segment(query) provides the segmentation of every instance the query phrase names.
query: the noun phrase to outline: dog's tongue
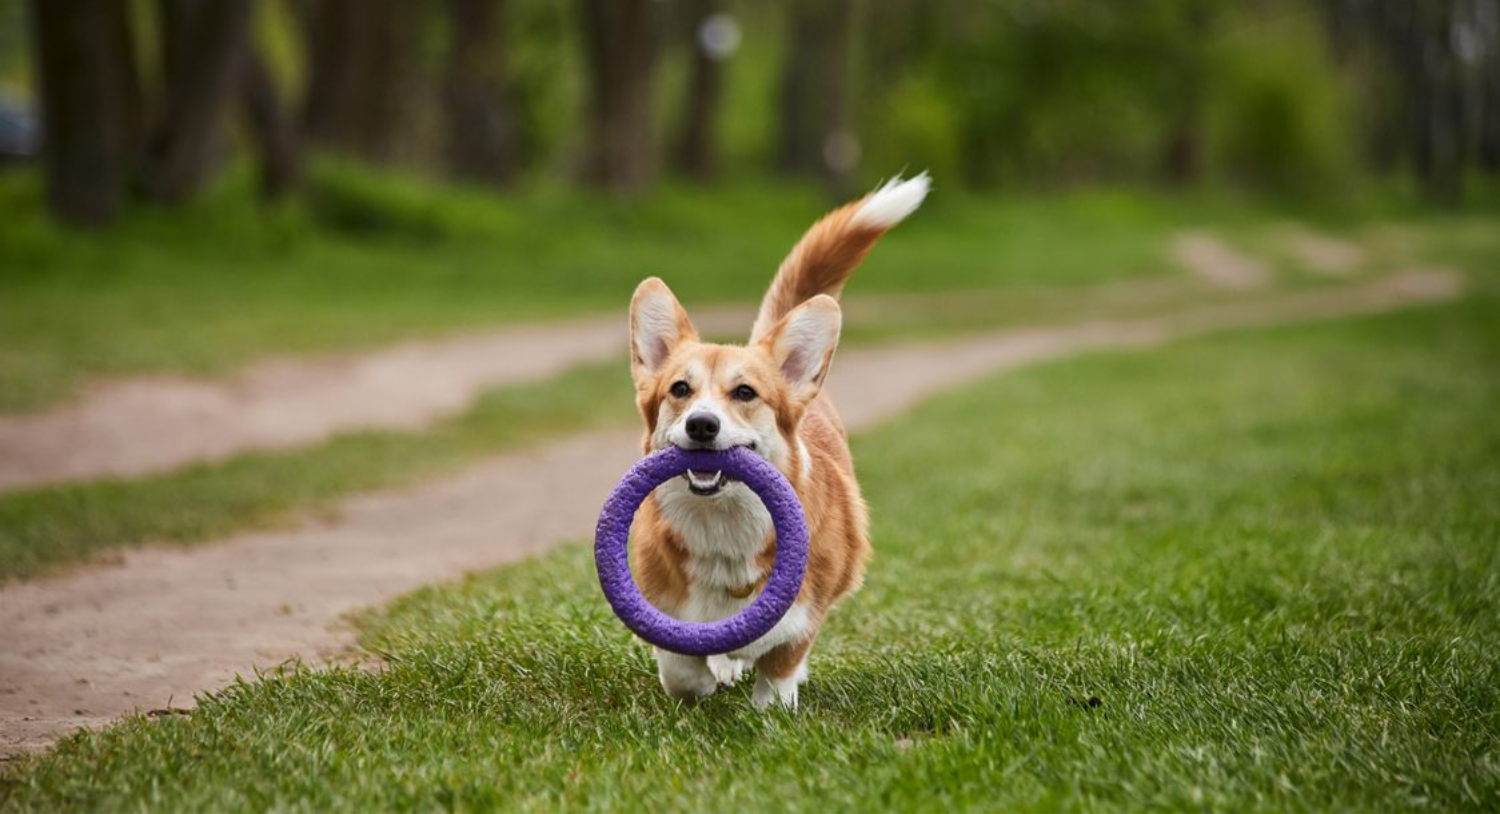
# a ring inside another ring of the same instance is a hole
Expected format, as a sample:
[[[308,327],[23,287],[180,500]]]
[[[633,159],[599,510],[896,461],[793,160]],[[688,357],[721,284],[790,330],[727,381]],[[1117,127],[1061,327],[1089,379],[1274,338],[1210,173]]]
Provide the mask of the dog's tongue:
[[[717,484],[720,476],[720,471],[704,472],[692,470],[688,470],[687,474],[690,480],[694,485],[705,488],[713,486]]]

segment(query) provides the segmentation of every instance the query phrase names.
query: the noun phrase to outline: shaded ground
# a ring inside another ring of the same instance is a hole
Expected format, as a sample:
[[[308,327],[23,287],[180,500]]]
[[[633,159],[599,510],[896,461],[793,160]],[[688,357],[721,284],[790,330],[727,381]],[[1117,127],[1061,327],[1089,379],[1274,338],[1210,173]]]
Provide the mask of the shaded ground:
[[[335,626],[341,615],[431,582],[528,555],[558,541],[586,537],[601,498],[638,451],[634,431],[567,439],[548,449],[502,456],[463,475],[408,492],[361,497],[348,502],[338,523],[287,532],[246,534],[217,545],[186,551],[158,549],[130,552],[118,568],[103,567],[0,589],[0,751],[41,747],[62,733],[137,709],[157,709],[224,685],[232,676],[297,658],[315,659],[340,652],[350,640]],[[1159,317],[992,333],[923,345],[851,351],[841,355],[829,384],[852,429],[861,429],[896,414],[931,393],[1005,368],[1091,349],[1152,345],[1181,336],[1254,325],[1374,312],[1454,298],[1461,288],[1456,273],[1409,272],[1352,286],[1265,297],[1252,303],[1194,308]]]

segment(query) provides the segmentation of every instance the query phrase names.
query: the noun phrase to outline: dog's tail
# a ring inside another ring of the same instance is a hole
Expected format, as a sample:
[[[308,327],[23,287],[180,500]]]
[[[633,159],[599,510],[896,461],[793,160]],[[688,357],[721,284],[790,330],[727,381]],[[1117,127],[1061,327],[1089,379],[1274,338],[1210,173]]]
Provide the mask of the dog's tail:
[[[866,196],[831,212],[812,226],[783,261],[763,301],[751,333],[752,343],[765,336],[780,319],[801,303],[819,294],[838,296],[844,285],[880,237],[917,209],[929,192],[930,180],[925,172],[910,179],[894,178]]]

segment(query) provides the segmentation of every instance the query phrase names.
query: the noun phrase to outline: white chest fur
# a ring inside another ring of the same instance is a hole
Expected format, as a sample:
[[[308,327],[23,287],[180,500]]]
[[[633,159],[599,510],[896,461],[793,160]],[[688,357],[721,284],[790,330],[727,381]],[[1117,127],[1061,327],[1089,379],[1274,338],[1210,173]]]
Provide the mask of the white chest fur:
[[[758,580],[762,574],[755,560],[773,529],[773,522],[769,513],[756,495],[742,483],[728,483],[718,495],[711,497],[694,496],[681,481],[674,479],[658,489],[657,499],[663,518],[679,535],[689,555],[688,574],[694,593],[715,589],[720,592],[741,588]],[[689,621],[713,621],[695,618]]]
[[[717,497],[707,498],[694,495],[681,482],[672,481],[658,489],[657,499],[664,520],[679,534],[688,553],[689,596],[684,606],[674,609],[674,615],[687,621],[706,622],[729,618],[753,602],[754,595],[739,598],[729,593],[759,580],[763,573],[755,560],[775,527],[769,513],[756,495],[744,484],[730,483]],[[768,635],[731,656],[751,661],[780,643],[797,640],[806,634],[811,624],[809,609],[798,602]]]

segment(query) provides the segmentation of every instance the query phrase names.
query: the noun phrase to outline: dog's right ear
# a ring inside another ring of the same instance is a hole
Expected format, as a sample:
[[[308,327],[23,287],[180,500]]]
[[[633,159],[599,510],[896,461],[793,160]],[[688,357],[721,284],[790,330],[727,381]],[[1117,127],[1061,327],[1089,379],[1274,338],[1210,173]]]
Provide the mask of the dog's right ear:
[[[684,341],[697,341],[698,335],[686,312],[664,282],[654,276],[642,282],[635,291],[630,307],[630,333],[633,377],[639,382],[653,375],[665,362],[677,346]]]

